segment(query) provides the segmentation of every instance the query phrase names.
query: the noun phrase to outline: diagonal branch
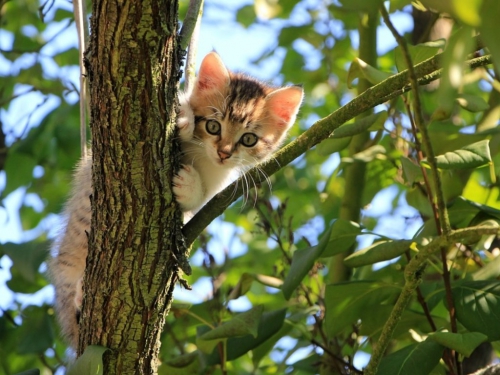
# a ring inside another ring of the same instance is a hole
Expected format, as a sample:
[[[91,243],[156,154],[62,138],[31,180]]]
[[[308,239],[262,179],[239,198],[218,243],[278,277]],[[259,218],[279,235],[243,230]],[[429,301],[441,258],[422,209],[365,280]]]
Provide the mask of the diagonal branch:
[[[275,153],[272,159],[253,168],[247,173],[257,183],[264,180],[263,172],[267,175],[271,175],[331,135],[341,125],[365,111],[389,100],[409,90],[408,70],[392,76],[367,90],[363,93],[325,118],[319,120],[293,141]],[[227,207],[241,196],[243,192],[243,183],[244,177],[242,177],[213,198],[184,226],[183,233],[189,248],[197,237],[211,221],[224,212]],[[414,67],[415,74],[418,79],[419,84],[424,84],[439,78],[441,73],[440,66],[440,54],[422,62]],[[491,56],[487,55],[466,62],[468,69],[491,64]]]

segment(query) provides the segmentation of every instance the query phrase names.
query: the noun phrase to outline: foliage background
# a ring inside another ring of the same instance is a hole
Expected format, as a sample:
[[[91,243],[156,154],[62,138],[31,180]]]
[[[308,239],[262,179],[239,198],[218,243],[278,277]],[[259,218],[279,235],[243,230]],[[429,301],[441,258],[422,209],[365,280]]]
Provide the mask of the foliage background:
[[[192,254],[193,275],[188,278],[194,292],[179,290],[163,336],[161,373],[227,372],[232,373],[319,373],[319,362],[332,372],[349,373],[364,366],[403,284],[407,257],[386,257],[395,261],[353,269],[342,283],[333,284],[331,255],[349,250],[354,238],[358,249],[367,247],[376,239],[415,239],[419,244],[437,234],[421,171],[411,163],[418,159],[408,112],[410,94],[375,108],[388,116],[370,125],[370,141],[356,157],[348,153],[349,138],[325,141],[271,177],[272,191],[265,182],[227,210],[196,242]],[[0,373],[13,374],[36,367],[44,373],[63,373],[66,347],[59,338],[52,308],[52,291],[44,273],[49,240],[56,234],[61,208],[68,191],[72,170],[79,157],[78,75],[76,39],[68,36],[74,29],[70,4],[62,2],[23,0],[0,2],[0,187],[3,206],[0,210],[0,262],[3,284],[0,288]],[[377,82],[377,72],[349,69],[358,54],[359,36],[357,29],[367,10],[364,2],[282,1],[257,0],[230,4],[222,1],[206,1],[198,58],[215,47],[231,69],[243,70],[275,84],[302,83],[307,94],[298,123],[289,135],[292,139],[358,95],[355,78],[361,76]],[[454,84],[444,81],[440,89],[421,90],[424,115],[437,156],[488,139],[489,157],[465,169],[457,162],[441,174],[453,228],[460,228],[490,220],[498,221],[498,149],[499,85],[492,70],[475,69]],[[486,295],[492,317],[498,314],[499,288],[496,244],[490,236],[477,245],[450,246],[447,253],[453,280],[489,280],[480,291],[492,287]],[[448,56],[445,65],[461,64],[473,47],[464,31],[473,26],[481,28],[488,46],[493,28],[485,9],[487,1],[447,9],[458,21],[453,30],[463,34],[452,43],[469,42],[462,56]],[[432,258],[421,292],[437,329],[451,328],[445,300],[440,257]],[[391,352],[414,345],[433,331],[423,305],[415,299],[403,316],[390,347]],[[363,185],[359,226],[339,219],[347,186],[344,179],[346,168],[357,162],[366,163],[366,173],[358,183]],[[402,66],[391,35],[386,26],[378,26],[377,67],[384,72],[395,73]],[[225,344],[213,339],[200,339],[204,331],[236,318],[240,311],[250,311],[250,322]],[[499,329],[493,322],[480,327],[471,325],[470,308],[484,308],[481,304],[460,310],[459,333],[483,332],[494,342],[500,338]],[[391,1],[390,11],[400,33],[413,30],[409,1]],[[427,373],[445,373],[445,362],[438,363],[443,348],[453,346],[422,341],[438,359]],[[318,248],[325,252],[313,259],[309,268],[301,267],[300,254],[319,254]],[[416,50],[413,61],[437,54],[438,48]],[[201,355],[202,350],[215,346],[213,354]],[[455,104],[456,95],[462,94],[462,107]],[[187,5],[181,1],[181,19]],[[246,333],[257,333],[254,342]]]

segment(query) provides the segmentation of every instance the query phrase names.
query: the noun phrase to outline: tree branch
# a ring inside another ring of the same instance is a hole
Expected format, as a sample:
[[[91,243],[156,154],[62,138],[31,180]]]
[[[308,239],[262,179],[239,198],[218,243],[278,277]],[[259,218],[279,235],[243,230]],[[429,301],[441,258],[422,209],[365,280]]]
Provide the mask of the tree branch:
[[[199,0],[197,17],[191,36],[189,43],[187,55],[186,59],[185,74],[185,78],[184,91],[189,94],[195,81],[195,76],[196,56],[199,32],[201,24],[201,20],[203,12],[203,0]]]
[[[187,13],[183,22],[182,28],[180,32],[180,38],[179,42],[182,49],[185,50],[190,42],[192,34],[195,29],[197,22],[198,18],[201,14],[200,10],[203,2],[203,0],[190,0]]]
[[[387,348],[397,325],[403,312],[420,282],[427,260],[434,254],[442,248],[446,248],[452,244],[457,243],[472,243],[476,242],[484,235],[496,235],[500,232],[498,226],[494,225],[481,225],[477,226],[451,231],[447,237],[442,236],[435,239],[427,245],[420,248],[417,254],[408,264],[405,269],[405,284],[401,293],[386,323],[383,328],[379,339],[377,343],[374,347],[370,361],[364,372],[364,375],[375,375],[383,355]]]
[[[257,183],[264,180],[263,172],[267,175],[272,175],[283,167],[288,164],[323,140],[331,136],[334,131],[343,124],[363,112],[387,101],[408,91],[408,69],[392,76],[367,90],[363,93],[325,118],[319,120],[293,141],[281,149],[268,161],[258,165],[246,173]],[[244,182],[244,176],[229,186],[211,200],[184,226],[183,233],[189,248],[197,237],[212,220],[224,212],[227,207],[242,195]],[[414,67],[415,75],[420,78],[418,84],[425,84],[440,77],[441,71],[439,65],[441,53],[418,64]],[[481,57],[467,61],[465,65],[469,68],[491,64],[491,55]]]

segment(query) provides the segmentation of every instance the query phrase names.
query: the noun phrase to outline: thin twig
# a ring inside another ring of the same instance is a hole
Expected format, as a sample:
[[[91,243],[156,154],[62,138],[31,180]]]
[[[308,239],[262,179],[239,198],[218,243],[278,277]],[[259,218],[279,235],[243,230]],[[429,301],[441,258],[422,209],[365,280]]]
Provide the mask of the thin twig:
[[[200,10],[203,0],[190,0],[187,13],[183,22],[182,27],[180,31],[180,38],[179,42],[182,49],[186,49],[189,43],[190,43],[191,37],[196,26],[197,21],[200,14]]]
[[[381,5],[380,10],[385,23],[395,38],[403,53],[408,69],[409,80],[413,91],[413,106],[415,123],[422,136],[422,141],[425,153],[433,175],[435,191],[438,209],[440,214],[439,219],[440,226],[437,233],[446,235],[451,229],[443,193],[439,171],[437,167],[434,152],[423,117],[421,101],[418,90],[418,81],[408,48],[406,40],[399,34],[390,20],[388,13],[385,6]]]
[[[87,14],[85,4],[85,0],[74,0],[74,14],[77,31],[79,48],[80,85],[79,96],[80,101],[79,105],[80,109],[80,137],[81,153],[82,157],[86,157],[87,153],[86,124],[86,102],[87,92],[86,72],[84,62],[84,54],[87,44],[88,35]]]
[[[412,60],[408,48],[406,40],[398,33],[391,21],[388,13],[383,3],[380,8],[380,11],[385,23],[393,35],[401,49],[409,71],[409,77],[413,93],[413,108],[415,125],[422,136],[422,142],[427,159],[432,173],[434,185],[434,196],[432,205],[437,204],[438,217],[439,221],[436,224],[438,234],[446,236],[450,233],[451,229],[443,192],[440,173],[437,167],[436,160],[434,152],[423,116],[422,107],[420,99],[417,77],[414,70]],[[450,272],[447,263],[446,248],[440,248],[443,271],[443,277],[446,293],[446,298],[449,308],[450,322],[452,332],[456,333],[457,331],[455,312],[451,290]],[[455,361],[459,367],[459,361]]]
[[[185,76],[184,91],[189,95],[192,89],[194,83],[195,77],[196,56],[198,41],[199,33],[201,25],[201,20],[203,12],[203,4],[204,0],[199,0],[199,6],[197,18],[195,22],[195,26],[192,32],[190,40],[186,59]]]

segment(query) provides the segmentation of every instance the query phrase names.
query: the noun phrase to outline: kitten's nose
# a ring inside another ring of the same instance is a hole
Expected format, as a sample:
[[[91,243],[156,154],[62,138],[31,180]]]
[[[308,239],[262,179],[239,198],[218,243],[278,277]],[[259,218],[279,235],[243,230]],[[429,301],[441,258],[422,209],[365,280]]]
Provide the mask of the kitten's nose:
[[[221,162],[222,161],[229,158],[231,155],[231,153],[226,151],[220,150],[218,150],[218,154],[220,158]]]

